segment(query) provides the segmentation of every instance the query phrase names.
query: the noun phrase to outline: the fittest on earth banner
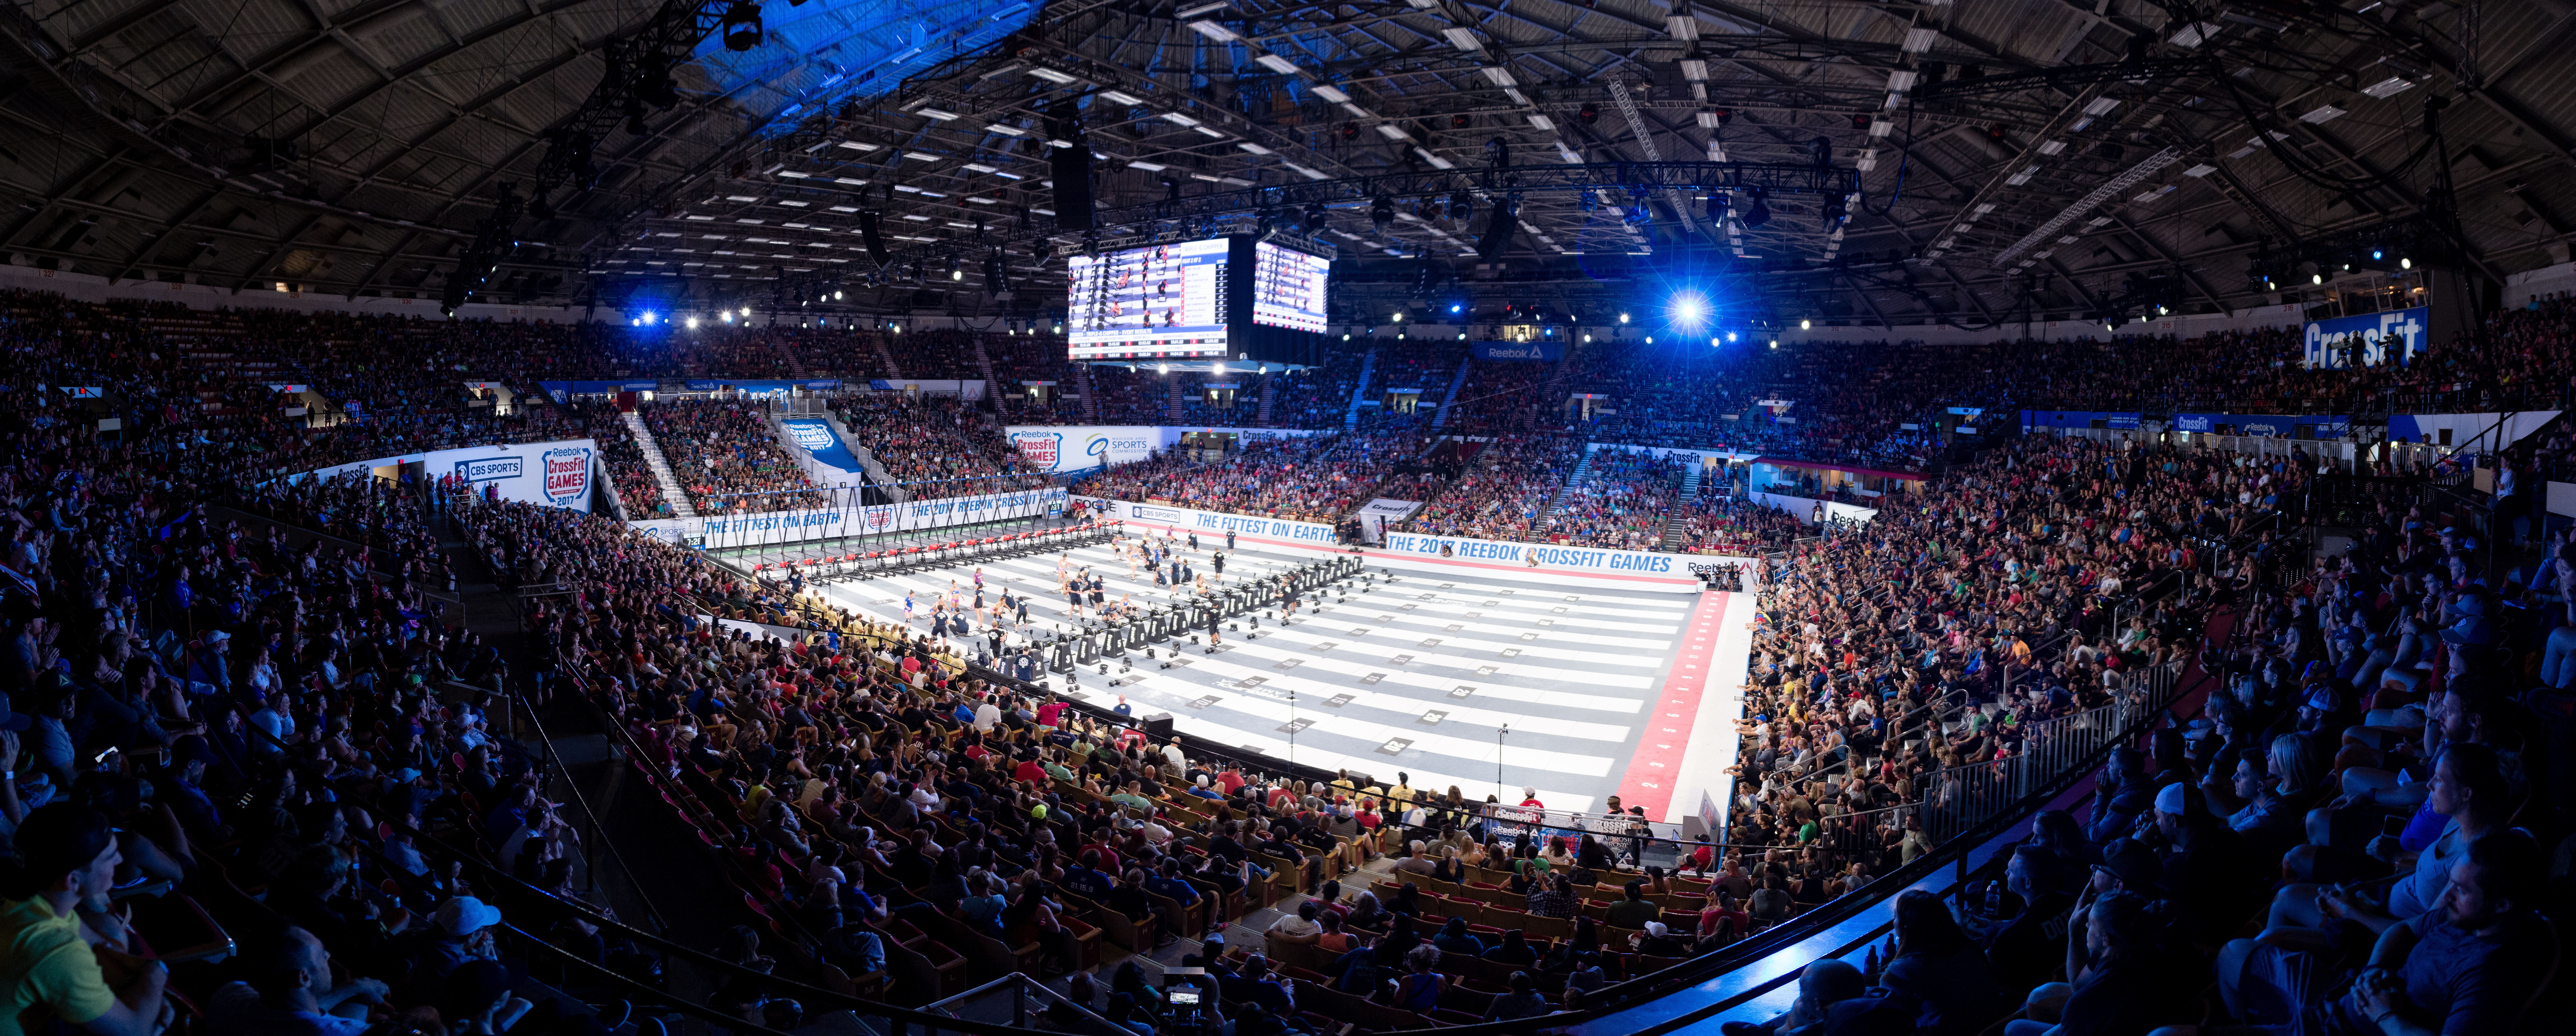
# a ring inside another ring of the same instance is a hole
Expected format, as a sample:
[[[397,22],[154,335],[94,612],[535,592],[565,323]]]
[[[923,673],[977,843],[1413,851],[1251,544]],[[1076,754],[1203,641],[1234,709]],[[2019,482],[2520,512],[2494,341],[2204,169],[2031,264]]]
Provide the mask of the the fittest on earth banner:
[[[1069,495],[1062,487],[1041,490],[881,505],[807,509],[707,516],[691,519],[654,519],[631,522],[631,526],[669,542],[715,549],[750,548],[822,540],[906,533],[984,522],[1035,517],[1063,507]]]

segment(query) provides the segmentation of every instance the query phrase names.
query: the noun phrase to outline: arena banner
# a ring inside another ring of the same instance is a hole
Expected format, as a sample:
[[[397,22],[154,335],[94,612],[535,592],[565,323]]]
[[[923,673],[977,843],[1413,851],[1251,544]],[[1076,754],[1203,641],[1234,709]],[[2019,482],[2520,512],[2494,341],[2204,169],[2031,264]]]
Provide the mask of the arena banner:
[[[911,502],[901,504],[823,508],[707,516],[690,519],[653,519],[628,523],[640,530],[671,542],[711,549],[749,548],[852,537],[900,534],[989,521],[1034,517],[1063,507],[1069,497],[1063,488],[1052,487],[1041,490]]]
[[[1317,430],[1198,426],[1048,426],[1006,425],[1005,434],[1024,459],[1046,472],[1085,472],[1099,467],[1146,460],[1180,442],[1186,435],[1215,433],[1234,436],[1243,440],[1298,437],[1329,433]]]
[[[472,484],[476,491],[502,499],[584,511],[591,510],[597,445],[591,439],[432,451],[424,459],[424,472],[433,480],[455,475]]]
[[[841,388],[842,382],[836,379],[798,380],[745,380],[723,379],[692,379],[683,383],[687,391],[739,391],[756,398],[791,395],[796,387],[819,392]]]
[[[2375,313],[2310,321],[2303,326],[2303,366],[2318,369],[2407,364],[2425,345],[2430,326],[2429,307],[2416,307]]]
[[[476,492],[497,498],[584,511],[591,510],[598,453],[594,439],[580,439],[442,450],[385,457],[339,465],[291,476],[290,480],[314,477],[327,478],[419,463],[421,472],[432,481],[458,475]]]
[[[2036,428],[2066,428],[2083,429],[2097,427],[2093,422],[2100,421],[2099,427],[2107,429],[2127,430],[2139,428],[2141,412],[2071,411],[2061,410],[2041,411],[2025,410],[2021,412],[2024,430]]]
[[[1022,458],[1043,472],[1071,472],[1150,459],[1163,442],[1156,426],[1007,426],[1004,433]]]
[[[564,404],[572,395],[611,395],[631,391],[653,391],[659,388],[659,381],[647,379],[627,380],[574,380],[540,381],[539,386],[556,404]]]
[[[1689,567],[1692,563],[1744,563],[1743,558],[1708,555],[1688,555],[1433,536],[1391,531],[1383,548],[1370,554],[1372,562],[1387,558],[1409,567],[1435,568],[1484,566],[1626,578],[1684,588],[1696,588],[1699,582]],[[1332,550],[1342,545],[1333,525],[1203,511],[1167,505],[1091,499],[1089,503],[1106,515],[1129,521],[1131,532],[1223,534],[1230,531],[1245,537]]]
[[[1473,344],[1474,358],[1480,360],[1513,361],[1538,361],[1553,362],[1563,360],[1565,347],[1560,343],[1541,342],[1479,341]]]
[[[865,481],[864,466],[848,449],[830,421],[820,418],[784,418],[780,422],[792,452],[802,453],[810,463],[805,466],[819,483],[838,486],[858,485]]]
[[[1355,516],[1362,522],[1362,537],[1364,541],[1376,545],[1383,545],[1386,528],[1401,522],[1423,506],[1421,502],[1388,498],[1376,498],[1361,507]]]
[[[2221,414],[2177,413],[2173,418],[2172,427],[2175,431],[2278,438],[2334,439],[2347,434],[2349,417],[2337,415],[2300,416],[2294,415]]]

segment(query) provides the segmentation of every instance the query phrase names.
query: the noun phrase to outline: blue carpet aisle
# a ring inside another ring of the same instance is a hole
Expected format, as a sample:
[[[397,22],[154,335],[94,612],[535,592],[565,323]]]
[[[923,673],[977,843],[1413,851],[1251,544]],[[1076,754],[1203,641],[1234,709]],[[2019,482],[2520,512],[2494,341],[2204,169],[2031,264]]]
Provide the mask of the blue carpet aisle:
[[[1082,672],[1078,693],[1103,706],[1124,695],[1138,715],[1169,711],[1181,732],[1290,758],[1306,766],[1349,770],[1387,782],[1404,771],[1415,788],[1436,793],[1454,785],[1473,798],[1495,791],[1498,754],[1501,793],[1515,802],[1526,785],[1553,808],[1591,809],[1613,794],[1636,745],[1641,711],[1653,697],[1696,599],[1692,595],[1639,589],[1613,580],[1478,571],[1456,577],[1401,567],[1343,603],[1315,597],[1289,628],[1265,618],[1256,640],[1248,626],[1211,656],[1177,636],[1126,674]],[[955,567],[822,587],[833,603],[899,622],[906,592],[916,603],[913,628],[927,630],[931,601],[954,585],[971,597],[974,563]],[[1056,554],[981,562],[990,601],[1002,587],[1027,596],[1034,627],[1077,626],[1055,584]],[[1160,604],[1173,598],[1104,545],[1071,551],[1069,565],[1086,566],[1105,581],[1108,599]],[[1228,580],[1289,568],[1325,552],[1247,544],[1229,555]],[[1208,550],[1182,555],[1212,576]],[[1182,650],[1171,670],[1158,665],[1174,645]],[[1502,722],[1511,725],[1498,753],[1496,733]]]

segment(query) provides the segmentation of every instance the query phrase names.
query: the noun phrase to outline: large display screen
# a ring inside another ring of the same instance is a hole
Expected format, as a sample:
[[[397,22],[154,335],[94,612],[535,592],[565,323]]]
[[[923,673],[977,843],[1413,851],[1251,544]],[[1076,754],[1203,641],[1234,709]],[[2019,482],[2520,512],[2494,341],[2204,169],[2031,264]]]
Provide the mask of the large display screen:
[[[1325,330],[1327,288],[1330,260],[1265,242],[1255,244],[1255,298],[1252,316],[1254,323],[1321,334]]]
[[[1070,360],[1077,362],[1125,359],[1226,357],[1227,349],[1229,239],[1220,238],[1130,249],[1097,256],[1068,256],[1069,293],[1067,334]]]

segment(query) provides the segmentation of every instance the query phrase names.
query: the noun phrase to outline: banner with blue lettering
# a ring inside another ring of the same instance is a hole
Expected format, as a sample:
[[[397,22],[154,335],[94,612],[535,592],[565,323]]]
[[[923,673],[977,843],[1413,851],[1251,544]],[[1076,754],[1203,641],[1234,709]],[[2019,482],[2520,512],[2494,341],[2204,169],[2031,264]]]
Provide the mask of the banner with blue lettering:
[[[1741,563],[1743,558],[1571,547],[1389,532],[1384,548],[1370,551],[1371,560],[1419,561],[1423,567],[1466,565],[1622,577],[1680,588],[1698,586],[1689,563]],[[1210,512],[1158,504],[1097,500],[1091,503],[1108,516],[1130,521],[1132,532],[1222,534],[1231,531],[1243,537],[1324,549],[1337,549],[1338,533],[1332,525],[1245,515]]]
[[[893,504],[706,516],[694,519],[654,519],[630,522],[636,528],[673,543],[686,544],[696,537],[705,548],[751,547],[930,530],[957,525],[1040,516],[1064,508],[1069,494],[1061,487],[1039,490]]]
[[[2349,417],[2343,416],[2258,415],[2247,414],[2175,414],[2172,429],[2185,432],[2227,434],[2279,438],[2334,439],[2347,434]]]
[[[1564,347],[1561,343],[1545,342],[1480,341],[1473,344],[1474,358],[1479,360],[1556,362],[1563,359]]]
[[[1163,429],[1158,426],[1007,426],[1004,433],[1023,459],[1042,472],[1074,472],[1149,459],[1164,441]]]
[[[2429,309],[2425,306],[2307,322],[2303,334],[2303,365],[2310,369],[2405,364],[2428,343]]]
[[[847,448],[828,421],[817,418],[787,418],[780,422],[796,446],[808,453],[817,462],[853,476],[863,471],[863,466]]]
[[[2098,420],[2101,427],[2108,429],[2135,429],[2140,426],[2140,412],[2064,411],[2038,411],[2024,410],[2021,415],[2025,428],[2092,428]]]
[[[615,394],[628,391],[654,391],[660,386],[656,380],[560,380],[540,381],[538,387],[557,403],[563,403],[572,395]]]

